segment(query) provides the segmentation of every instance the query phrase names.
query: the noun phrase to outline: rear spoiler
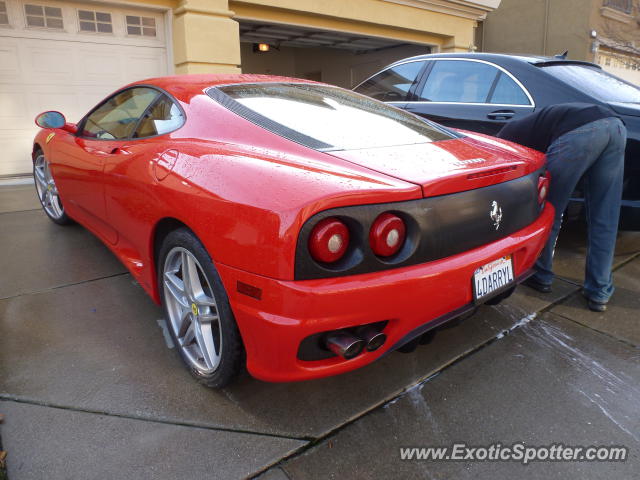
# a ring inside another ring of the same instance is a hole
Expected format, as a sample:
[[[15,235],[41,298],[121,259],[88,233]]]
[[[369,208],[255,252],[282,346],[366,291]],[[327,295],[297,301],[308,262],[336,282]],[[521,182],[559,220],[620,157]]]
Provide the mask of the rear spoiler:
[[[575,60],[546,60],[544,61],[536,62],[532,62],[532,64],[538,67],[543,67],[557,65],[580,65],[584,66],[595,67],[599,69],[603,69],[600,65],[590,62]]]

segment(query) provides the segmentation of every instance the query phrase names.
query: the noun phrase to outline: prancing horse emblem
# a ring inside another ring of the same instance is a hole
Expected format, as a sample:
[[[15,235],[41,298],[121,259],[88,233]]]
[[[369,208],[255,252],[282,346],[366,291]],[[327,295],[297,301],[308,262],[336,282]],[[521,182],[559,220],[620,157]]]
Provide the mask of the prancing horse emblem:
[[[497,201],[493,201],[491,204],[491,209],[489,213],[490,217],[493,222],[493,225],[497,231],[499,229],[502,218],[502,210]]]

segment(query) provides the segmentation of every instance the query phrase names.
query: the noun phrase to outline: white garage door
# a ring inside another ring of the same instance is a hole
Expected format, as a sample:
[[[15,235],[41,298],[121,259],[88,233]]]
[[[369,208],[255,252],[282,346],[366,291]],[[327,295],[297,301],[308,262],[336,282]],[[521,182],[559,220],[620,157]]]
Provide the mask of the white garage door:
[[[43,110],[59,110],[72,122],[76,122],[95,104],[114,90],[131,81],[169,74],[168,68],[164,13],[156,11],[113,7],[106,4],[19,0],[0,0],[0,176],[31,172],[31,143],[37,129],[34,124],[34,117]]]

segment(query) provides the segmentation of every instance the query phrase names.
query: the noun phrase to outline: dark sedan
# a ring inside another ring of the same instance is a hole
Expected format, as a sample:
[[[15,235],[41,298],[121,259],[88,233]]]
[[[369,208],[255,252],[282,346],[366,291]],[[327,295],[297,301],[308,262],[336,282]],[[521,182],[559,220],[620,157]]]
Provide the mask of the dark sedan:
[[[640,88],[603,71],[600,66],[591,63],[568,60],[558,57],[542,57],[476,53],[419,55],[395,62],[357,86],[355,91],[389,103],[447,126],[494,135],[511,119],[518,118],[546,105],[569,102],[585,102],[609,106],[620,115],[628,128],[621,228],[628,230],[640,230],[640,129]]]

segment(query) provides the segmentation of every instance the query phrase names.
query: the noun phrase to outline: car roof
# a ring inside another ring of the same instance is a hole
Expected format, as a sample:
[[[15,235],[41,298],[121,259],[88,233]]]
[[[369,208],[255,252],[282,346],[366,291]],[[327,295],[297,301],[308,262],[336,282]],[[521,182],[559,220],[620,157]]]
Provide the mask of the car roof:
[[[184,74],[178,75],[152,78],[139,81],[133,83],[123,88],[126,88],[137,85],[149,85],[156,86],[182,98],[194,96],[202,93],[207,88],[223,85],[245,83],[292,83],[290,82],[323,85],[325,84],[309,80],[286,77],[282,76],[250,74]]]
[[[470,52],[468,53],[449,53],[425,54],[406,58],[396,61],[388,66],[396,65],[411,60],[435,59],[440,58],[450,58],[473,59],[489,61],[499,64],[507,62],[520,62],[540,66],[556,64],[581,64],[601,68],[599,65],[589,62],[568,59],[564,59],[559,56],[548,56],[519,54],[485,53]]]

